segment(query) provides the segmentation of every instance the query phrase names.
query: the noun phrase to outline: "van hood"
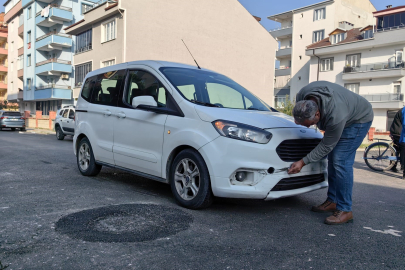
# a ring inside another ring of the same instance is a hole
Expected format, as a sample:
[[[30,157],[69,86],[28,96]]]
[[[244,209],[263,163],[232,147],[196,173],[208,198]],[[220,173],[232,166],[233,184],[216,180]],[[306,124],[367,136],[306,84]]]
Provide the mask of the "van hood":
[[[240,123],[248,125],[257,127],[262,129],[283,128],[301,128],[303,127],[294,123],[294,118],[285,114],[277,112],[248,110],[233,109],[221,108],[198,106],[197,104],[195,107],[196,112],[203,121],[212,122],[216,120],[226,120]]]

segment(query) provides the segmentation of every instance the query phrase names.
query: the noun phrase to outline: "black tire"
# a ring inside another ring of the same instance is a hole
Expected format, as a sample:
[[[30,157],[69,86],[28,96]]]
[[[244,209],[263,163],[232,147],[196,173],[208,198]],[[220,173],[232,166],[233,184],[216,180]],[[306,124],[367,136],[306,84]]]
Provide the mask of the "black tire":
[[[170,183],[172,192],[177,202],[182,206],[191,209],[202,209],[211,205],[213,201],[213,197],[208,169],[201,155],[196,151],[192,149],[187,149],[180,152],[175,158],[170,169]],[[175,178],[176,170],[180,171],[185,169],[182,161],[186,162],[188,168],[194,172],[198,172],[198,176],[193,176],[187,173],[187,176],[182,175],[181,180]],[[190,198],[183,198],[181,194],[186,197],[190,196]],[[198,188],[196,193],[196,187]]]
[[[83,138],[79,143],[77,150],[77,163],[79,170],[83,176],[96,176],[100,171],[102,167],[102,166],[95,163],[95,160],[91,145],[88,139],[87,138]],[[82,147],[86,148],[87,145],[88,149],[88,161],[86,162],[88,166],[84,166],[85,164],[81,162],[82,155],[80,151],[81,151]]]
[[[20,132],[21,131],[25,132],[26,130],[26,128],[20,128]]]
[[[11,131],[15,131],[17,129],[15,128],[11,128]]]
[[[64,140],[65,135],[60,127],[61,126],[56,126],[55,131],[56,129],[56,138],[59,140]]]
[[[367,166],[371,169],[375,171],[387,171],[393,168],[397,161],[393,160],[389,160],[388,157],[395,157],[396,153],[395,149],[387,143],[382,142],[378,142],[370,145],[366,150],[364,154],[365,162]]]

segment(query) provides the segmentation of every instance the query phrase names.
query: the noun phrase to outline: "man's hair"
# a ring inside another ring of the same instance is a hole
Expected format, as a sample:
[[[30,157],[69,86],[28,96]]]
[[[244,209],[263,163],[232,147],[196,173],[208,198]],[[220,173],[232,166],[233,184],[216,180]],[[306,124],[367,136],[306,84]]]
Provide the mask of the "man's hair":
[[[297,102],[293,110],[293,115],[295,120],[299,123],[303,123],[306,119],[311,120],[313,120],[317,111],[318,111],[318,107],[317,103],[311,100],[305,100]]]

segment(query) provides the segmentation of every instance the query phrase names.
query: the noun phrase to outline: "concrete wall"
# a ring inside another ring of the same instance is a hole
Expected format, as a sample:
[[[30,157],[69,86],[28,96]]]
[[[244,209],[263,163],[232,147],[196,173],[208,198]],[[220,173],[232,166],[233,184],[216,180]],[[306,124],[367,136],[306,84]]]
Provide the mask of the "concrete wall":
[[[17,99],[18,93],[18,88],[22,88],[22,82],[18,79],[17,75],[18,71],[18,51],[19,45],[18,47],[20,37],[18,35],[19,19],[17,15],[9,22],[8,26],[9,30],[8,37],[8,44],[14,43],[14,47],[12,51],[9,45],[8,52],[8,64],[7,85],[8,99]]]
[[[147,1],[139,0],[134,0],[130,2],[122,2],[122,7],[126,9],[127,31],[126,41],[127,61],[151,59],[179,62],[194,65],[193,60],[180,39],[184,39],[200,66],[219,72],[233,79],[271,105],[273,104],[273,94],[274,62],[277,43],[272,37],[239,2],[232,0],[207,0],[203,1],[193,0],[177,0],[165,1],[151,0]],[[100,56],[96,61],[101,61]]]

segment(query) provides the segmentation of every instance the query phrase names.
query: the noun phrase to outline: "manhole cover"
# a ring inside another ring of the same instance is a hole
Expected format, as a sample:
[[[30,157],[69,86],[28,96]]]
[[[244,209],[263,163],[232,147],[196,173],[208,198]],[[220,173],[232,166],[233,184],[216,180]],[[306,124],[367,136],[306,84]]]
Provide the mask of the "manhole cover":
[[[144,204],[130,204],[126,205],[117,205],[87,210],[71,214],[60,219],[56,224],[56,231],[67,235],[73,238],[91,242],[138,242],[149,241],[168,236],[173,235],[183,230],[187,230],[192,222],[192,216],[179,209],[165,207],[160,205]]]

